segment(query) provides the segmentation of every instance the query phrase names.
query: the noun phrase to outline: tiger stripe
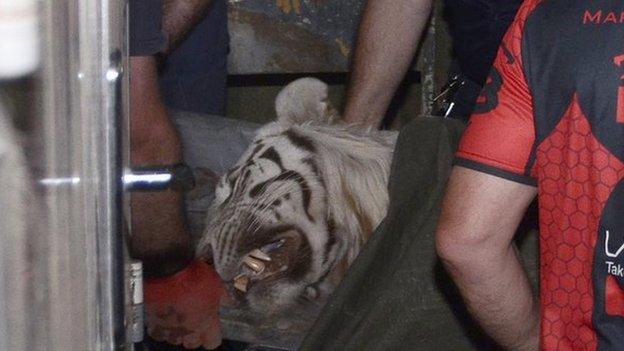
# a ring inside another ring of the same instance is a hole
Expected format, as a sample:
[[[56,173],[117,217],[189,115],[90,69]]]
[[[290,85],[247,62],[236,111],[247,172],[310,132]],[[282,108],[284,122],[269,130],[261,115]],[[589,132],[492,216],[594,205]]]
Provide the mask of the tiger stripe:
[[[227,282],[246,272],[242,260],[250,251],[267,247],[272,260],[267,262],[262,274],[249,276],[250,282],[244,297],[252,308],[264,311],[279,309],[296,302],[310,290],[317,291],[311,296],[325,296],[337,283],[374,228],[381,220],[387,207],[387,194],[386,183],[396,134],[380,134],[360,130],[344,125],[327,125],[325,117],[318,115],[307,122],[300,114],[328,113],[327,99],[322,90],[311,95],[319,102],[296,103],[291,106],[295,113],[287,108],[289,96],[296,97],[299,93],[277,97],[276,108],[280,120],[265,126],[256,132],[256,137],[234,168],[226,173],[216,188],[216,199],[209,211],[209,220],[197,252],[204,252],[203,248],[211,247],[217,272]]]

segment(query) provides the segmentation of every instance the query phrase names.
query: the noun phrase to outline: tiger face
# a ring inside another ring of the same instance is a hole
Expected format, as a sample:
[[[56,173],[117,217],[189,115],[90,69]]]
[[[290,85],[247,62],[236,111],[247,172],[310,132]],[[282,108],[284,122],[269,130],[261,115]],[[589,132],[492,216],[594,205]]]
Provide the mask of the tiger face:
[[[336,285],[368,236],[384,215],[387,204],[386,182],[395,135],[381,137],[345,126],[329,125],[336,116],[327,103],[327,86],[318,80],[304,79],[290,84],[278,96],[276,103],[278,120],[260,129],[251,145],[234,167],[221,178],[216,189],[216,197],[208,214],[209,221],[198,247],[198,256],[212,256],[216,270],[237,297],[248,303],[251,308],[264,313],[278,312],[296,303],[302,298],[316,300],[325,297]]]

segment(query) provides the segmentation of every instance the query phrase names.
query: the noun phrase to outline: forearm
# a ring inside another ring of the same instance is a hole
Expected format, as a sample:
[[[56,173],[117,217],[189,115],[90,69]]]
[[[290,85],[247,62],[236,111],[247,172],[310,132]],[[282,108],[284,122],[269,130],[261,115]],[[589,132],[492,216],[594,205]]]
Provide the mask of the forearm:
[[[515,351],[538,350],[539,316],[537,303],[513,242],[515,231],[526,210],[536,193],[535,188],[472,170],[455,166],[448,183],[436,234],[436,248],[442,262],[459,289],[470,311],[487,333],[508,350]]]
[[[344,121],[351,123],[378,127],[397,87],[409,67],[415,53],[418,43],[429,17],[432,0],[370,0],[366,5],[360,25],[357,43],[352,66],[352,75],[344,112]]]
[[[131,206],[133,210],[129,248],[132,256],[143,261],[146,276],[157,276],[171,274],[185,267],[193,257],[191,238],[186,230],[181,195],[172,191],[133,193],[131,197]],[[131,123],[130,157],[132,166],[156,166],[176,164],[182,161],[181,143],[176,130],[169,118],[165,107],[160,100],[155,57],[150,56],[130,57],[130,105]]]
[[[193,27],[199,23],[204,17],[208,10],[212,0],[163,0],[162,8],[163,16],[163,30],[168,34],[168,43],[165,52],[170,53],[180,44]]]
[[[131,162],[133,166],[154,165],[168,165],[182,162],[182,151],[177,131],[168,116],[167,110],[161,100],[155,58],[150,56],[130,57],[131,74],[130,81],[131,138]]]
[[[513,245],[509,246],[500,252],[493,252],[469,246],[463,248],[468,254],[461,261],[443,260],[445,267],[458,287],[471,313],[484,330],[507,350],[514,351],[538,351],[539,319],[538,305],[532,291],[530,284],[519,260],[518,254]]]

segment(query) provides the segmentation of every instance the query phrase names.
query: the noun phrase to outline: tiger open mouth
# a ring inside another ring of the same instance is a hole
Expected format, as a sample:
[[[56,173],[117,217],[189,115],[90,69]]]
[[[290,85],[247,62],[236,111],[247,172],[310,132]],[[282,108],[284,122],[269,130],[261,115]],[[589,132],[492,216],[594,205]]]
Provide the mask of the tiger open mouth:
[[[291,227],[281,227],[266,231],[258,237],[266,239],[260,241],[261,245],[247,245],[248,248],[255,247],[247,252],[240,260],[239,274],[233,280],[234,287],[239,293],[246,294],[254,284],[269,283],[282,279],[297,279],[308,270],[309,266],[310,249],[302,234],[298,229]]]
[[[247,254],[242,258],[243,268],[242,267],[243,272],[234,278],[234,287],[238,290],[244,293],[247,292],[251,280],[258,280],[265,279],[281,271],[286,271],[288,267],[280,262],[276,262],[281,258],[280,255],[276,255],[276,250],[280,249],[286,243],[286,239],[282,238],[266,245],[261,248],[254,249]],[[275,270],[276,266],[279,266],[278,270]]]

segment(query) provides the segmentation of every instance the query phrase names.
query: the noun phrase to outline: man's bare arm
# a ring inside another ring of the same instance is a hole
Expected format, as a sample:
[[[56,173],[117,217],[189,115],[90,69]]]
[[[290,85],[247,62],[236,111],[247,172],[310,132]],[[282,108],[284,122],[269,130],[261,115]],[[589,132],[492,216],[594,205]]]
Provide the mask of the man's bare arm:
[[[418,43],[429,17],[432,0],[369,0],[366,5],[360,25],[352,69],[352,75],[344,112],[344,118],[346,122],[368,126],[379,127],[393,95],[406,72],[414,56]]]
[[[536,194],[535,188],[465,168],[455,167],[448,184],[436,237],[436,247],[441,260],[462,294],[471,312],[487,333],[508,350],[521,351],[538,350],[539,316],[537,300],[533,294],[527,277],[521,265],[518,253],[512,241],[517,227],[526,209]]]
[[[204,17],[209,9],[212,0],[163,0],[162,7],[163,18],[162,22],[163,30],[168,34],[168,42],[164,53],[171,53],[183,40],[188,34]]]

